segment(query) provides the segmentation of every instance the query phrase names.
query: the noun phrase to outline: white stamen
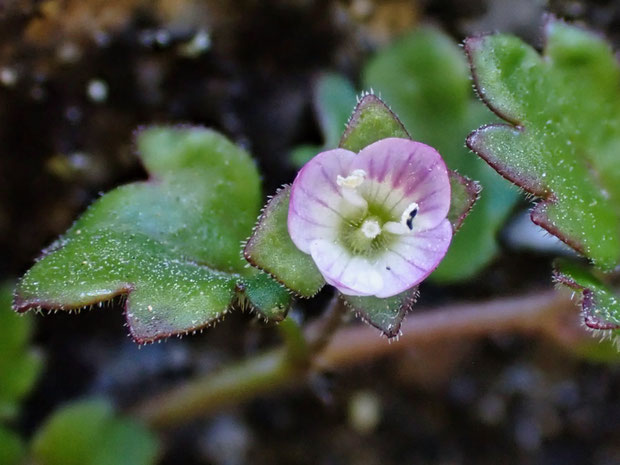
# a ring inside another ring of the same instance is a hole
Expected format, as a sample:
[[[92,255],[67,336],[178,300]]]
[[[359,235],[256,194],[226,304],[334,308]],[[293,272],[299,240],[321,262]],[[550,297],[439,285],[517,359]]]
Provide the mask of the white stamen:
[[[361,169],[357,169],[352,172],[349,176],[345,177],[338,175],[337,178],[337,182],[338,186],[346,188],[354,189],[360,186],[364,181],[367,175],[365,171]]]
[[[417,213],[419,206],[416,202],[412,202],[403,212],[401,216],[401,220],[400,223],[404,226],[411,231],[412,229],[412,221]]]
[[[337,176],[337,183],[341,188],[341,192],[344,199],[351,205],[357,208],[367,209],[368,204],[364,198],[357,192],[357,188],[363,183],[367,175],[365,171],[360,169],[356,169],[348,177]]]
[[[418,211],[419,205],[415,202],[413,202],[407,206],[407,207],[402,213],[400,222],[391,221],[387,222],[383,225],[383,230],[390,233],[400,235],[407,234],[413,230],[413,221]]]
[[[390,221],[385,223],[384,222],[383,229],[385,231],[394,234],[401,235],[405,234],[410,231],[409,230],[406,226],[404,226],[399,222]]]
[[[361,230],[366,237],[370,239],[376,238],[381,232],[381,228],[379,224],[376,220],[371,219],[369,220],[365,220],[361,227]]]

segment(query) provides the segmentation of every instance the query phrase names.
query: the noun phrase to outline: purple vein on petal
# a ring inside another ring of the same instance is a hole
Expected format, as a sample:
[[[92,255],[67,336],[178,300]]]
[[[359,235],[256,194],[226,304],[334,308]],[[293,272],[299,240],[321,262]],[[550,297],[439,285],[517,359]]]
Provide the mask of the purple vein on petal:
[[[371,199],[374,201],[376,201],[378,196],[380,193],[382,186],[383,185],[379,182],[375,180],[374,180],[375,190],[370,198]]]
[[[329,173],[326,170],[325,166],[321,164],[320,166],[320,170],[322,175],[328,184],[332,189],[332,190],[338,194],[339,194],[338,186],[337,186],[335,178],[330,177]]]
[[[343,219],[344,219],[340,212],[339,212],[324,201],[308,191],[302,186],[301,185],[297,187],[311,200],[317,203],[333,212]]]
[[[415,244],[407,243],[407,245],[417,250],[430,253],[431,254],[436,254],[437,252],[437,250],[431,248],[423,247],[420,246]]]
[[[389,208],[389,213],[392,213],[393,208],[395,208],[405,197],[405,196],[401,189],[388,189],[387,194],[382,200],[380,204],[385,205],[386,203],[388,198],[395,192],[400,192],[401,194],[400,196],[394,205],[390,210]]]
[[[345,252],[341,250],[337,258],[333,259],[329,266],[324,269],[324,272],[328,274],[333,268],[336,263],[338,263],[338,262],[344,254]]]
[[[409,281],[404,279],[401,274],[397,273],[390,267],[388,267],[390,268],[385,270],[387,271],[392,275],[400,282],[405,284],[409,284]]]
[[[389,170],[390,160],[390,152],[388,151],[382,158],[380,167],[379,167],[377,172],[370,175],[373,178],[379,181],[379,182],[383,182]]]
[[[420,184],[424,182],[428,177],[430,175],[434,173],[434,170],[437,165],[437,162],[435,162],[419,177],[411,184],[405,189],[405,195],[409,195],[419,188]]]
[[[432,254],[436,254],[437,250],[425,248],[420,246],[420,243],[424,241],[430,241],[436,243],[442,244],[444,240],[439,239],[438,234],[436,230],[442,226],[442,222],[440,224],[434,227],[419,231],[417,231],[411,235],[405,235],[401,236],[401,242],[410,247],[420,250],[428,252]]]
[[[369,189],[368,194],[368,199],[374,199],[376,196],[380,187],[380,183],[376,181],[374,176],[375,166],[375,161],[374,157],[369,160],[368,168],[369,182],[373,182],[372,183],[373,190]]]
[[[420,203],[429,203],[430,200],[432,200],[432,197],[442,192],[445,188],[443,186],[427,194],[425,194],[424,198],[420,199]]]
[[[339,282],[344,284],[342,278],[342,277],[345,273],[351,264],[353,260],[349,259],[346,264],[342,271],[336,280]],[[342,256],[342,254],[338,257]],[[349,287],[348,285],[347,287]]]
[[[368,167],[369,173],[368,173],[371,178],[375,177],[374,176],[374,172],[375,168],[374,163],[375,165],[375,160],[373,156],[369,161],[369,165]]]
[[[346,174],[344,175],[348,174],[349,168],[350,166],[350,159],[348,163],[347,163],[349,166],[345,167],[343,165],[343,159],[344,158],[340,157],[338,159],[339,168],[341,173]]]
[[[419,270],[425,273],[428,271],[426,268],[421,267],[415,263],[411,261],[398,252],[393,249],[389,248],[388,247],[388,251],[391,252],[396,255],[407,263]]]
[[[402,203],[400,202],[406,201],[408,206],[413,200],[414,199],[407,199],[404,193],[404,192],[401,191],[401,196],[394,202],[392,206],[387,209],[389,214],[394,214],[394,210]],[[400,212],[396,212],[395,216],[399,217],[402,213],[402,211],[398,211]],[[384,203],[384,205],[387,201],[388,197],[386,197]],[[404,208],[400,209],[404,211]]]
[[[292,204],[291,208],[296,217],[305,222],[319,227],[330,229],[332,228],[332,226],[322,223],[316,221],[305,216],[300,213],[296,206],[297,205]]]
[[[395,178],[392,181],[393,187],[397,188],[400,184],[403,177],[404,176],[408,173],[407,166],[410,162],[412,157],[417,153],[417,149],[416,149],[408,155],[407,158],[401,166],[401,170],[400,168],[397,173]]]

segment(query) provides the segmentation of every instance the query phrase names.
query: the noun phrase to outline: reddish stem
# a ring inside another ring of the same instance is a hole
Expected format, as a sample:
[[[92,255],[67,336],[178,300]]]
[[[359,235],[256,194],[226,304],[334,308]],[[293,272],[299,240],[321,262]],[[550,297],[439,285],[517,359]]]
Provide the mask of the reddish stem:
[[[545,334],[559,340],[555,332],[562,331],[561,318],[569,312],[575,312],[575,308],[566,294],[548,291],[519,297],[503,298],[480,303],[456,304],[418,312],[408,316],[402,327],[402,334],[397,342],[390,342],[379,336],[377,330],[367,326],[357,325],[342,329],[334,334],[330,342],[322,349],[323,338],[317,336],[318,329],[324,327],[333,332],[340,315],[339,306],[335,306],[327,324],[322,320],[306,329],[306,336],[312,348],[313,342],[320,341],[314,347],[321,352],[314,355],[310,369],[336,368],[369,361],[414,346],[453,338],[476,337],[499,333]],[[276,349],[225,367],[218,372],[190,380],[180,387],[147,400],[135,409],[135,414],[153,426],[161,427],[175,426],[224,408],[253,398],[263,393],[272,391],[304,378],[308,373],[308,363],[297,363],[284,349]]]

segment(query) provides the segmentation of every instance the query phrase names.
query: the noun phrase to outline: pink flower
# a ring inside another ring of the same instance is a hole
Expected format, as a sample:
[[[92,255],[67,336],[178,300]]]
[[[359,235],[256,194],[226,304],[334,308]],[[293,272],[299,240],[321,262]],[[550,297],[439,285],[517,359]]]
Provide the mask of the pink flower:
[[[447,216],[450,205],[451,192],[447,169],[438,151],[426,145],[406,139],[388,138],[369,145],[356,154],[342,148],[319,153],[301,169],[292,185],[288,218],[288,231],[295,245],[305,253],[310,254],[327,283],[334,285],[342,294],[384,298],[396,295],[418,284],[436,268],[446,253],[452,237],[452,228]]]

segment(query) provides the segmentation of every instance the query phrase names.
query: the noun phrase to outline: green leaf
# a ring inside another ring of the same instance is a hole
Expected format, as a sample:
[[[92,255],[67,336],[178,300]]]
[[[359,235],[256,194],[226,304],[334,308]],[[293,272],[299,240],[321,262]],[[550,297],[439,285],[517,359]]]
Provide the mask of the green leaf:
[[[590,272],[587,268],[566,260],[557,260],[554,265],[554,278],[555,282],[568,287],[579,293],[580,297],[580,303],[583,313],[584,321],[587,327],[596,330],[609,331],[618,335],[620,331],[620,298]]]
[[[293,149],[290,158],[292,164],[299,168],[320,152],[334,148],[338,145],[343,132],[356,102],[356,92],[350,81],[341,75],[333,73],[324,73],[317,79],[313,94],[313,105],[324,141],[323,146],[303,145]]]
[[[344,300],[345,304],[349,307],[363,320],[382,331],[385,336],[389,338],[398,336],[402,322],[406,314],[411,309],[417,298],[419,288],[415,287],[393,297],[385,298],[352,296],[341,294],[340,297]]]
[[[55,412],[37,433],[32,444],[32,455],[37,465],[116,465],[124,463],[135,465],[145,465],[154,464],[157,458],[159,448],[156,438],[142,425],[132,420],[116,416],[107,402],[96,400],[76,402],[64,407]]]
[[[356,92],[349,80],[338,74],[328,73],[321,76],[316,85],[315,98],[315,109],[318,118],[319,124],[325,139],[325,147],[330,148],[336,147],[339,143],[346,125],[351,114],[351,110],[356,103]]]
[[[291,304],[291,297],[288,291],[280,284],[273,279],[268,274],[261,272],[256,272],[255,276],[250,280],[246,280],[246,286],[244,290],[244,294],[252,308],[259,310],[263,317],[268,320],[277,322],[281,321],[287,316],[289,308]]]
[[[30,316],[20,316],[11,310],[12,285],[5,284],[0,287],[0,421],[10,419],[18,413],[19,403],[32,389],[42,369],[42,358],[38,352],[31,349],[29,345],[32,329],[32,322]]]
[[[326,283],[311,257],[298,249],[292,241],[288,232],[287,222],[290,192],[290,186],[285,186],[276,193],[266,206],[251,237],[248,241],[244,250],[245,257],[250,263],[272,275],[276,279],[297,294],[303,297],[313,297]]]
[[[257,306],[264,302],[264,293],[270,288],[275,294],[269,301],[282,303],[289,299],[286,291],[261,277],[259,270],[246,268],[240,254],[240,243],[249,235],[260,206],[261,195],[259,177],[255,164],[247,153],[216,132],[198,128],[160,128],[145,129],[138,135],[137,144],[141,159],[150,175],[149,180],[123,186],[112,191],[94,203],[63,237],[52,245],[26,274],[18,285],[15,306],[20,312],[33,308],[58,309],[77,309],[126,294],[126,316],[132,337],[141,343],[202,328],[222,317],[242,289],[251,305]],[[261,295],[261,302],[252,300],[252,295]],[[267,316],[274,308],[262,309]]]
[[[327,149],[322,147],[313,145],[302,145],[293,149],[290,154],[290,162],[295,168],[300,168],[304,165],[311,159],[315,156],[322,151]]]
[[[18,465],[22,463],[25,455],[25,447],[21,438],[11,431],[5,428],[0,425],[0,464],[5,465]]]
[[[348,122],[345,130],[340,141],[339,147],[349,150],[356,153],[368,145],[379,140],[390,137],[411,138],[401,122],[398,118],[381,99],[372,93],[366,93],[362,97],[353,112]]]
[[[435,147],[441,154],[449,168],[481,183],[483,190],[479,200],[459,232],[454,238],[446,256],[437,270],[431,275],[431,279],[446,282],[452,282],[471,278],[492,260],[498,252],[496,236],[518,198],[517,192],[491,169],[471,154],[463,145],[468,134],[479,125],[497,120],[482,104],[475,100],[471,88],[467,63],[462,51],[452,39],[435,28],[424,27],[418,29],[377,54],[365,67],[362,80],[366,87],[372,87],[392,108],[414,139]],[[455,192],[452,199],[453,205],[460,205],[459,193]],[[461,187],[453,183],[453,188]]]
[[[379,96],[391,106],[415,140],[431,144],[440,152],[455,152],[455,147],[462,148],[466,134],[464,124],[472,96],[466,60],[458,46],[450,37],[435,28],[419,28],[376,55],[363,68],[362,80],[364,87],[372,87]],[[458,157],[467,155],[461,150]]]
[[[465,219],[470,213],[474,205],[479,198],[481,187],[479,183],[471,180],[461,175],[454,171],[450,171],[449,174],[451,190],[451,200],[450,209],[448,213],[448,217],[455,232],[460,229]]]
[[[620,143],[620,66],[610,47],[600,36],[551,18],[545,26],[544,51],[542,56],[515,36],[497,35],[468,39],[466,45],[478,92],[490,108],[511,124],[483,126],[468,138],[468,145],[501,174],[531,194],[542,198],[531,213],[532,220],[590,259],[594,264],[604,270],[611,270],[620,263]]]

